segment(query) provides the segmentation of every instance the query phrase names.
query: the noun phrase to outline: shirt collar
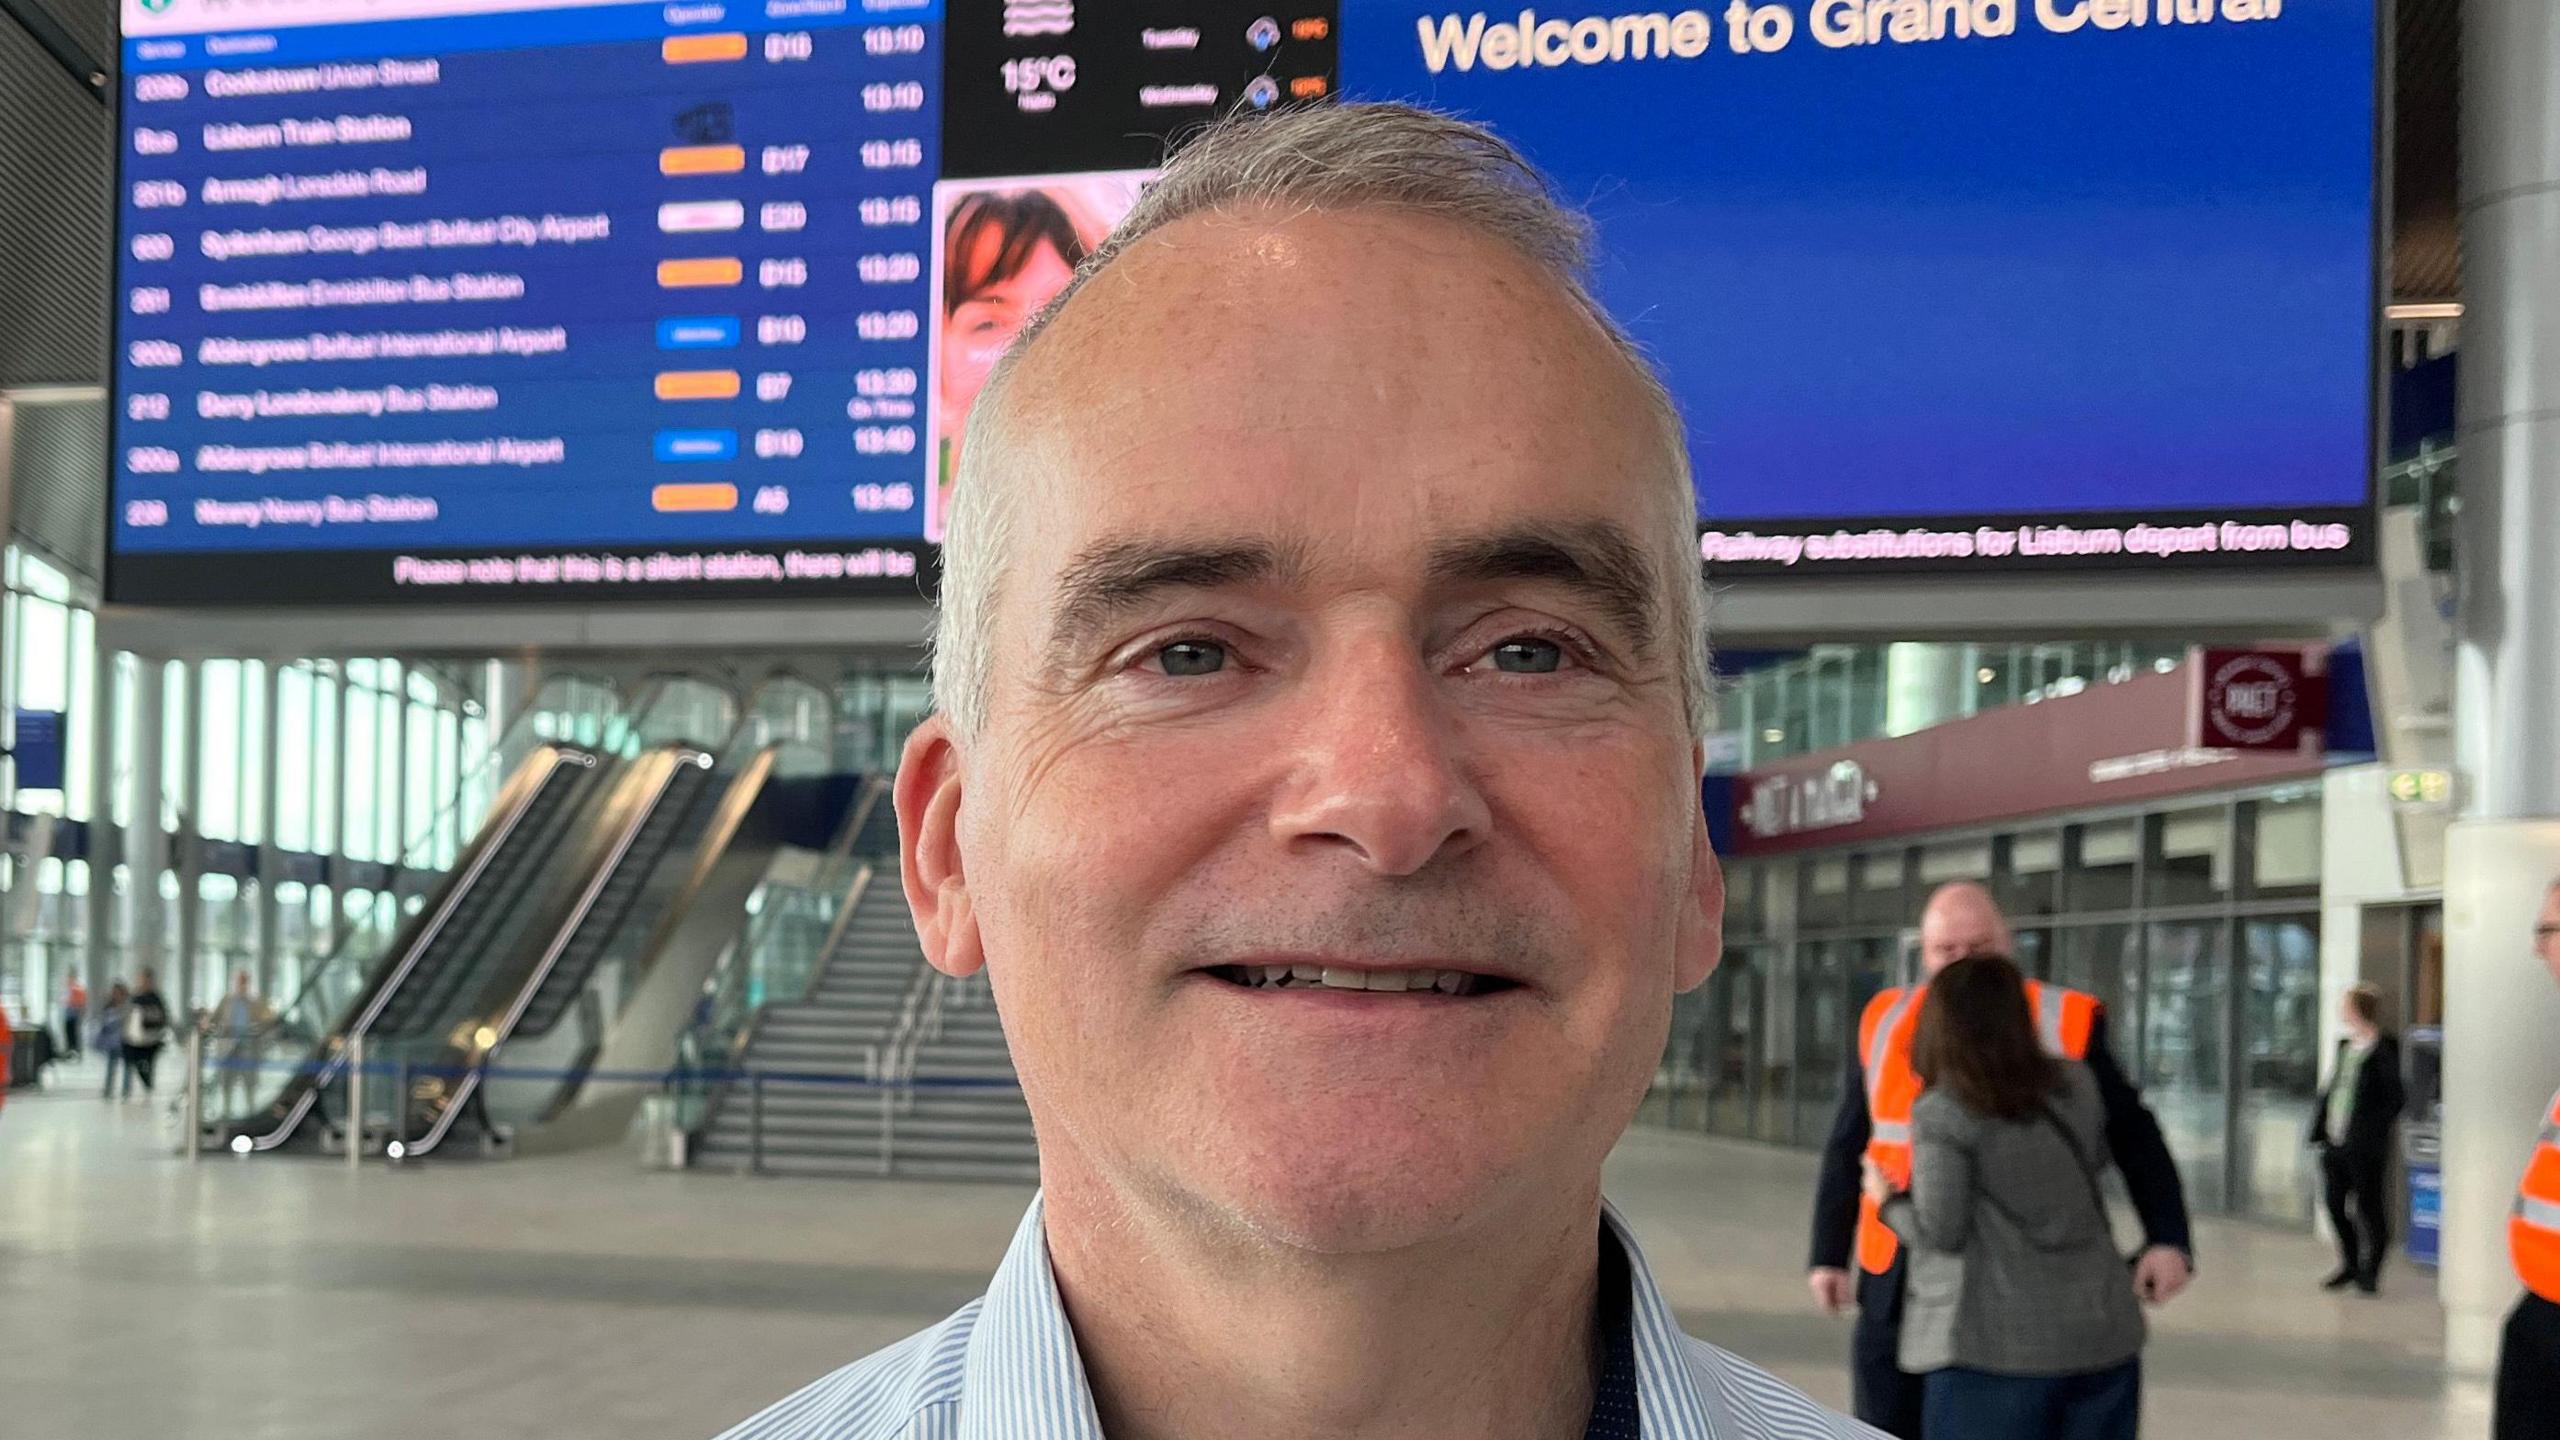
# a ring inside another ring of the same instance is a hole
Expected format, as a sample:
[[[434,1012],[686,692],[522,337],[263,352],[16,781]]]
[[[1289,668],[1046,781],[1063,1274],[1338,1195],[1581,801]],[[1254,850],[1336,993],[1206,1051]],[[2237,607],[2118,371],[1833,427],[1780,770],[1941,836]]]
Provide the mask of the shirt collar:
[[[1104,1440],[1090,1387],[1056,1284],[1044,1233],[1042,1201],[1035,1195],[987,1292],[963,1361],[959,1440]],[[1688,1362],[1687,1343],[1630,1229],[1615,1207],[1603,1203],[1603,1220],[1625,1256],[1630,1292],[1628,1314],[1636,1360],[1641,1427],[1645,1440],[1719,1440],[1739,1433],[1721,1397],[1703,1392]]]

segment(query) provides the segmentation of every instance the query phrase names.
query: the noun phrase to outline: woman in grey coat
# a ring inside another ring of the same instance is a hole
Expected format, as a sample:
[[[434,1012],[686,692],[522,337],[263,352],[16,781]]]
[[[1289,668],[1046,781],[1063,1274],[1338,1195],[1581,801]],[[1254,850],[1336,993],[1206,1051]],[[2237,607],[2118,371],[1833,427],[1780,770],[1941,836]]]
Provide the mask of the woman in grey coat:
[[[2002,957],[1976,956],[1949,965],[1930,984],[1913,1044],[1913,1066],[1926,1088],[1914,1109],[1912,1187],[1897,1192],[1870,1161],[1867,1185],[1910,1253],[1900,1365],[1925,1376],[1925,1430],[1963,1440],[2135,1440],[2145,1324],[2126,1264],[2113,1244],[2099,1176],[2107,1153],[2097,1087],[2083,1066],[2048,1057],[2037,1038],[2020,973]]]

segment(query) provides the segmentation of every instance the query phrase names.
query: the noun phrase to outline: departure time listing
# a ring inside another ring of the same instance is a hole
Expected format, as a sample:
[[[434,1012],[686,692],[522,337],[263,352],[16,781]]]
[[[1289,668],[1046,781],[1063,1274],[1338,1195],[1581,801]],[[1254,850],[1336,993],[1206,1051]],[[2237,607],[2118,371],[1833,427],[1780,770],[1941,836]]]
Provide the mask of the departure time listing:
[[[129,4],[120,160],[115,521],[124,562],[282,549],[336,556],[361,590],[486,583],[912,578],[919,539],[932,185],[940,160],[940,8],[904,0],[789,0],[503,9],[504,0],[283,0],[256,13],[275,29],[194,31],[139,20]]]

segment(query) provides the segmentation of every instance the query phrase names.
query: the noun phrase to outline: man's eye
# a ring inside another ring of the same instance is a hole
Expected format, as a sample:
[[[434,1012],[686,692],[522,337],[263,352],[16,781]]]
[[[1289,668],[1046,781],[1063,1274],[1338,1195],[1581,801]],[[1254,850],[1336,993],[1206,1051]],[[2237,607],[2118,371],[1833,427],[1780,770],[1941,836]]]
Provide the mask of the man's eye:
[[[1495,668],[1506,673],[1531,674],[1552,673],[1560,669],[1565,658],[1564,648],[1558,642],[1533,636],[1513,638],[1498,645],[1491,653]]]
[[[1177,677],[1206,676],[1223,670],[1228,657],[1224,646],[1204,640],[1182,640],[1160,647],[1154,654],[1166,675]]]

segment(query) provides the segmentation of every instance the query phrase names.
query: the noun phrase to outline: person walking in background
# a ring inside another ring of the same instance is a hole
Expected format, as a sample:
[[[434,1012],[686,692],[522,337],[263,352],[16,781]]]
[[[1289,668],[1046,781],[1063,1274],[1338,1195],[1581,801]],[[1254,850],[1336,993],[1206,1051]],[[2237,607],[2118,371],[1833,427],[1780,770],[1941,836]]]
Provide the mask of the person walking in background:
[[[261,1059],[264,1032],[272,1016],[265,1005],[253,992],[251,974],[245,969],[235,972],[231,990],[216,1009],[204,1017],[204,1024],[220,1058],[217,1097],[226,1115],[234,1091],[254,1095],[255,1073]]]
[[[62,1017],[63,1059],[77,1059],[81,1053],[83,1037],[83,1027],[88,1004],[88,994],[76,971],[67,979]]]
[[[2100,1178],[2105,1162],[2103,1103],[2087,1066],[2051,1057],[2036,1032],[2023,978],[2007,959],[1986,955],[1956,961],[1934,978],[1913,1045],[1912,1064],[1927,1088],[1913,1106],[1910,1184],[1902,1188],[1872,1156],[1862,1161],[1864,1192],[1908,1250],[1909,1289],[1899,1338],[1899,1367],[1924,1377],[1924,1426],[1931,1434],[1963,1440],[2133,1440],[2138,1431],[2141,1351],[2146,1331],[2134,1285],[2114,1244]]]
[[[2324,1288],[2337,1291],[2352,1285],[2365,1294],[2378,1293],[2379,1275],[2391,1241],[2387,1187],[2396,1125],[2406,1103],[2397,1038],[2381,1027],[2382,997],[2378,987],[2360,983],[2346,994],[2342,1017],[2347,1033],[2339,1042],[2327,1085],[2314,1109],[2309,1141],[2320,1150],[2326,1202],[2342,1260],[2338,1270],[2324,1282]]]
[[[1851,1343],[1855,1417],[1902,1440],[1922,1440],[1925,1387],[1898,1363],[1905,1285],[1901,1247],[1871,1198],[1861,1195],[1861,1162],[1872,1158],[1896,1186],[1907,1182],[1915,1105],[1925,1088],[1910,1059],[1929,984],[1881,991],[1865,1010],[1820,1172],[1815,1200],[1809,1284],[1818,1305],[1837,1314],[1855,1297],[1859,1314]],[[2056,1058],[2085,1062],[2105,1114],[2104,1146],[2126,1181],[2147,1240],[2133,1270],[2138,1292],[2152,1304],[2164,1303],[2184,1288],[2192,1274],[2189,1220],[2179,1175],[2156,1120],[2114,1059],[2107,1042],[2106,1013],[2094,996],[2029,980],[2024,988],[2041,1044]],[[1962,958],[1980,954],[2009,958],[2014,944],[2010,926],[1987,890],[1973,882],[1957,882],[1937,889],[1924,909],[1921,929],[1923,969],[1931,979]],[[1939,1440],[1970,1440],[1962,1432]]]
[[[92,1042],[104,1060],[105,1070],[101,1098],[115,1098],[118,1078],[123,1078],[125,1095],[130,1096],[133,1074],[124,1062],[123,1028],[131,994],[123,981],[116,979],[98,1009],[91,1034]]]
[[[2495,1387],[2493,1440],[2547,1440],[2560,1431],[2560,1096],[2554,1097],[2518,1188],[2509,1223],[2510,1255],[2526,1292],[2505,1325]],[[2560,879],[2548,886],[2534,931],[2535,953],[2556,981],[2560,981]]]
[[[126,1004],[122,1024],[123,1056],[128,1072],[127,1094],[134,1079],[139,1079],[146,1100],[153,1091],[156,1059],[170,1032],[170,1013],[164,997],[158,992],[154,970],[146,967],[139,974],[135,988]]]

